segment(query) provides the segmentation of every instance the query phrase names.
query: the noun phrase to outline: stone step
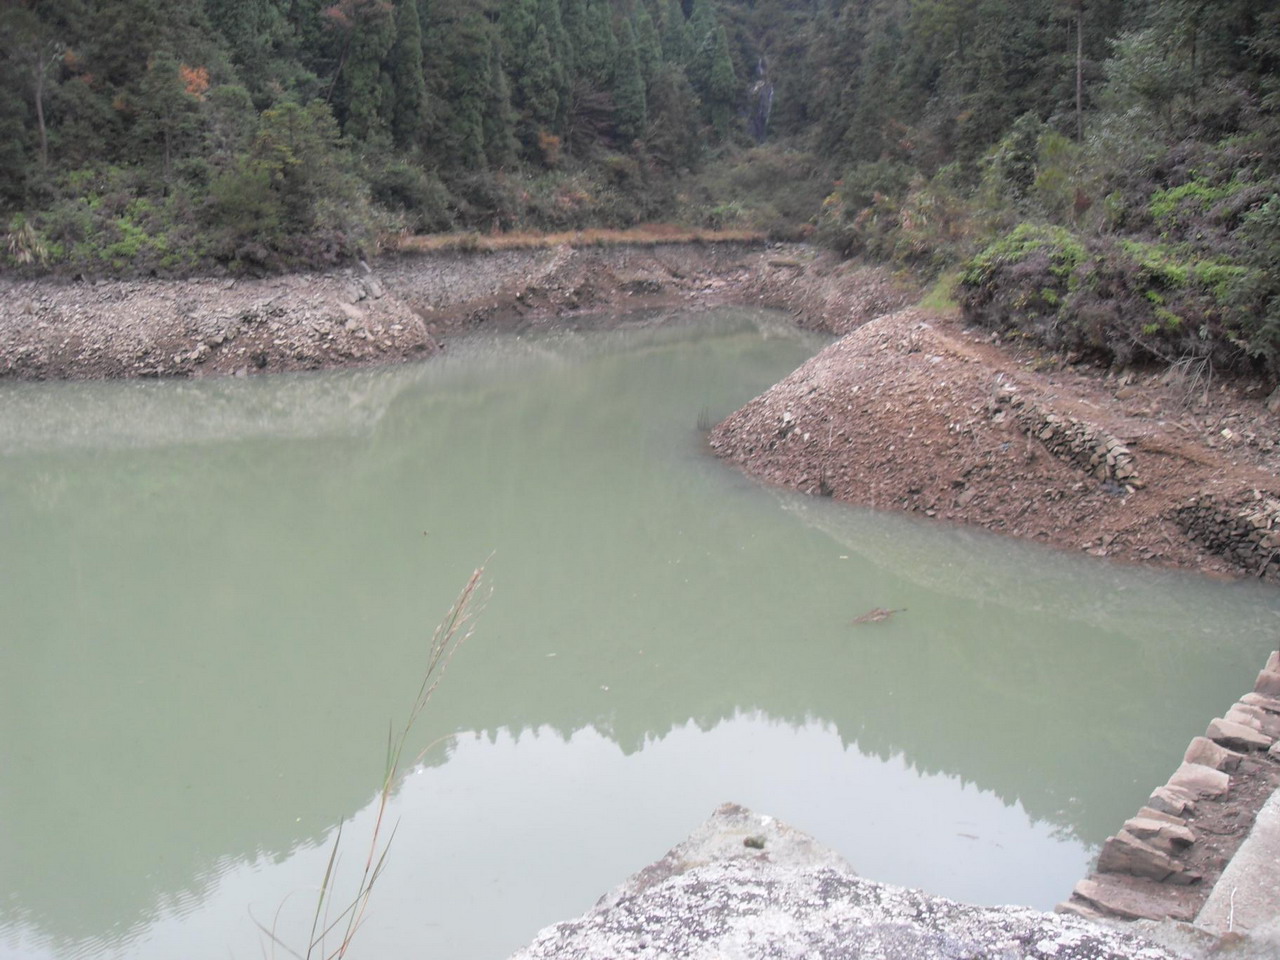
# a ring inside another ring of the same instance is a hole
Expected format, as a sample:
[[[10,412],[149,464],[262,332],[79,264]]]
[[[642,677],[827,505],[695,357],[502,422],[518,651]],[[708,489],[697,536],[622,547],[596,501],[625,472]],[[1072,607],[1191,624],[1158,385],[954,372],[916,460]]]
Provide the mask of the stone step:
[[[1196,917],[1201,897],[1186,887],[1176,887],[1137,877],[1113,877],[1095,875],[1078,883],[1074,889],[1070,903],[1078,903],[1088,910],[1131,920],[1144,919],[1161,920],[1167,918],[1188,922]]]

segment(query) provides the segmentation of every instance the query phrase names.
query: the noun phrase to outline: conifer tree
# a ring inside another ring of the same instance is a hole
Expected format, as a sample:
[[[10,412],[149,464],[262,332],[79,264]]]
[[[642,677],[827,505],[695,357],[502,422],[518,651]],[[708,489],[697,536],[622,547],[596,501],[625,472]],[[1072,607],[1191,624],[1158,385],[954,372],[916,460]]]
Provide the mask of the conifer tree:
[[[687,69],[689,78],[695,89],[705,102],[709,101],[712,72],[716,64],[719,24],[709,0],[696,0],[688,24],[691,45]]]
[[[579,78],[594,90],[607,90],[611,87],[617,54],[617,45],[612,27],[610,7],[607,0],[586,0],[585,12],[582,34],[578,41]]]
[[[482,118],[483,143],[484,155],[491,168],[503,168],[515,161],[519,146],[514,134],[514,123],[508,79],[502,66],[499,45],[495,37],[491,37],[488,50],[489,82],[486,88]]]
[[[706,99],[712,123],[719,138],[724,139],[728,136],[737,101],[738,83],[731,58],[726,29],[721,25],[716,32],[712,64],[708,80]]]
[[[660,36],[663,60],[669,64],[684,65],[688,63],[692,52],[692,44],[689,27],[680,0],[666,0],[661,19]]]
[[[396,13],[396,39],[390,55],[389,74],[393,87],[392,133],[397,147],[407,149],[420,143],[426,127],[427,93],[423,69],[422,32],[417,3],[413,0],[401,0]]]
[[[555,123],[560,106],[555,66],[546,29],[539,24],[524,59],[523,70],[516,78],[514,99],[519,113],[517,123],[518,136],[528,155],[532,157],[538,156],[539,135],[550,131]]]
[[[621,20],[617,65],[613,90],[614,94],[616,123],[618,132],[624,140],[630,141],[639,137],[644,130],[646,119],[645,84],[635,37],[630,21]]]
[[[641,70],[646,86],[651,83],[662,60],[662,50],[657,30],[647,4],[641,3],[637,10],[635,22],[636,45]]]

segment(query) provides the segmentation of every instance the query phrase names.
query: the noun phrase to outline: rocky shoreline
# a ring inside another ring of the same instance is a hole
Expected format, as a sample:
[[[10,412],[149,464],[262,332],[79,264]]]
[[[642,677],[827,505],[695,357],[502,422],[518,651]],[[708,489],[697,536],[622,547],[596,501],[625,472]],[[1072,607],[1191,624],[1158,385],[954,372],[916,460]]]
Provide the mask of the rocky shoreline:
[[[798,324],[842,338],[712,431],[709,443],[717,454],[769,482],[870,507],[909,511],[1112,559],[1280,580],[1280,399],[1259,383],[1214,381],[1195,371],[1108,371],[1041,354],[1019,341],[1004,342],[966,325],[956,311],[910,307],[921,291],[882,268],[844,262],[805,246],[734,241],[401,254],[331,272],[248,279],[66,281],[0,278],[0,380],[235,376],[415,361],[440,352],[455,337],[474,332],[603,327],[639,310],[745,304],[786,309]]]
[[[1260,811],[1280,784],[1280,653],[1272,653],[1251,691],[1207,727],[1205,735],[1194,739],[1185,752],[1183,762],[1165,784],[1156,788],[1145,805],[1103,844],[1093,874],[1079,882],[1059,911],[1096,919],[1193,921],[1219,935],[1230,932],[1231,924],[1207,920],[1204,910],[1226,868],[1249,834]],[[1273,885],[1273,875],[1248,878],[1259,886]]]
[[[570,246],[478,252],[453,251],[396,255],[330,272],[260,278],[200,278],[181,280],[114,280],[0,279],[0,379],[65,380],[152,377],[183,378],[324,369],[411,361],[438,353],[451,337],[479,330],[518,330],[567,324],[602,325],[619,313],[680,305],[740,302],[794,309],[806,323],[835,330],[907,302],[912,292],[874,268],[857,268],[816,257],[811,252],[736,241],[576,248]]]

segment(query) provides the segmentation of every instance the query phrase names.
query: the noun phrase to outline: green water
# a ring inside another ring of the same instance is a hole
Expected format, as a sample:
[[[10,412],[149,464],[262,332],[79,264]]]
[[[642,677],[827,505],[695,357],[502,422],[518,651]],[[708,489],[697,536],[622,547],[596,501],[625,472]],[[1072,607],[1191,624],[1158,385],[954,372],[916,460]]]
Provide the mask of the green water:
[[[456,730],[398,785],[393,810],[400,830],[355,955],[497,960],[664,852],[724,800],[742,802],[817,834],[865,875],[978,902],[1052,906],[1083,875],[1096,848],[1175,767],[1187,742],[1249,685],[1278,631],[1275,589],[1130,568],[765,489],[706,455],[700,430],[783,376],[821,345],[763,314],[732,311],[589,335],[460,344],[450,357],[414,367],[241,381],[0,386],[0,957],[34,958],[260,958],[258,920],[298,944],[337,824],[345,820],[342,877],[358,872],[391,722],[400,720],[416,689],[427,636],[475,565],[485,560],[492,596],[424,720],[413,749]],[[907,609],[886,623],[852,627],[851,619],[877,606]]]

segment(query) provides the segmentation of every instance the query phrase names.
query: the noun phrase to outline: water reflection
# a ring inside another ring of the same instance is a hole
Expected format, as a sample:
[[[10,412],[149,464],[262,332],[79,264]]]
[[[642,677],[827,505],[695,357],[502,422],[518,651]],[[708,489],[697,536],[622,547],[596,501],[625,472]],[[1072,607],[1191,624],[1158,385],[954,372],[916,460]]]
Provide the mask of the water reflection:
[[[478,731],[435,753],[401,791],[402,840],[372,929],[403,931],[403,941],[370,954],[421,950],[423,910],[441,904],[429,934],[449,956],[493,957],[532,935],[535,926],[583,909],[606,887],[666,849],[726,798],[752,804],[815,832],[867,874],[978,900],[1050,904],[1065,895],[1088,853],[1173,768],[1187,740],[1248,685],[1274,634],[1274,590],[1141,572],[767,491],[706,456],[695,424],[703,410],[720,417],[783,375],[817,346],[780,326],[766,341],[758,314],[727,314],[712,323],[476,346],[449,360],[411,368],[223,383],[7,386],[0,391],[0,589],[6,669],[0,684],[0,940],[7,951],[34,956],[258,956],[247,904],[262,914],[317,881],[336,821],[366,809],[379,778],[387,726],[412,699],[427,634],[475,563],[496,550],[488,575],[496,591],[476,640],[457,657],[417,747],[444,731]],[[888,623],[853,628],[852,618],[876,605],[908,609]],[[512,928],[490,919],[500,902]]]

